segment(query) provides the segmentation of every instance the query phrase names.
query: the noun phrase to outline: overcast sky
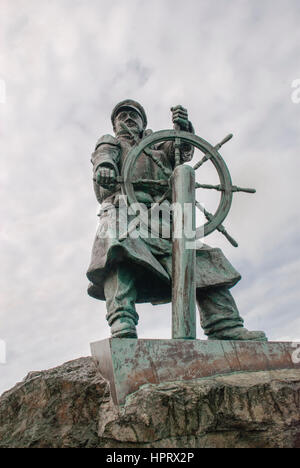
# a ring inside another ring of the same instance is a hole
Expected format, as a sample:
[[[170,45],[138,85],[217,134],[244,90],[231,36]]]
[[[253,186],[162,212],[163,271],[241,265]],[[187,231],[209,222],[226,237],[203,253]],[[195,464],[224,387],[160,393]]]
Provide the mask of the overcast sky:
[[[300,340],[299,233],[299,189],[300,105],[292,101],[293,81],[300,78],[300,2],[296,0],[111,0],[0,0],[0,91],[0,164],[1,218],[0,337],[7,345],[7,364],[0,364],[0,393],[12,386],[30,371],[48,368],[90,353],[88,343],[108,337],[109,331],[105,318],[105,304],[89,297],[86,292],[88,282],[85,276],[96,229],[98,208],[92,187],[90,155],[99,136],[111,132],[110,116],[113,105],[126,98],[138,99],[146,109],[150,128],[156,130],[171,128],[170,107],[179,103],[187,107],[197,134],[215,144],[231,131],[236,137],[220,151],[229,167],[235,184],[257,188],[257,195],[236,194],[231,212],[224,224],[240,244],[236,250],[216,233],[205,240],[211,245],[220,247],[244,278],[232,291],[248,329],[264,329],[271,340]],[[137,307],[140,314],[139,337],[171,338],[171,307],[145,305]],[[6,100],[3,95],[4,82],[6,86]],[[204,337],[198,326],[198,338]]]

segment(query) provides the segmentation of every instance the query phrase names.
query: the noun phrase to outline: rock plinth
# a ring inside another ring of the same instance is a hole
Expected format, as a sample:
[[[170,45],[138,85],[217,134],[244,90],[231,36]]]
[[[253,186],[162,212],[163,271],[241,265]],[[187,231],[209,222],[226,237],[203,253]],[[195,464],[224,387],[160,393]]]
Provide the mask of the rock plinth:
[[[45,447],[54,448],[76,447],[87,448],[123,448],[127,447],[182,448],[300,448],[300,370],[294,369],[241,373],[205,378],[187,382],[176,381],[158,385],[148,384],[128,396],[123,407],[118,407],[113,404],[108,384],[101,375],[92,358],[81,358],[50,370],[31,373],[20,383],[0,397],[0,448],[41,448]]]

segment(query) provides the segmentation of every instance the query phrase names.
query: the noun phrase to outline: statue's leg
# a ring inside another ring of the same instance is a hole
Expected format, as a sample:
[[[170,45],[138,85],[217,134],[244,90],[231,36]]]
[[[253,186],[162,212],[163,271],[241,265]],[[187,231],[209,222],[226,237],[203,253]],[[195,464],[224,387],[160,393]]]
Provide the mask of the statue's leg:
[[[138,323],[139,317],[136,311],[135,306],[137,295],[135,284],[135,278],[133,270],[127,265],[121,263],[114,267],[106,279],[104,286],[104,292],[106,300],[107,314],[106,318],[111,328],[112,337],[137,338],[136,326]]]
[[[197,303],[200,314],[201,325],[208,339],[221,340],[243,340],[266,341],[267,339],[265,333],[261,331],[249,331],[243,326],[244,322],[240,315],[235,302],[228,288],[224,287],[214,287],[216,288],[197,289]]]

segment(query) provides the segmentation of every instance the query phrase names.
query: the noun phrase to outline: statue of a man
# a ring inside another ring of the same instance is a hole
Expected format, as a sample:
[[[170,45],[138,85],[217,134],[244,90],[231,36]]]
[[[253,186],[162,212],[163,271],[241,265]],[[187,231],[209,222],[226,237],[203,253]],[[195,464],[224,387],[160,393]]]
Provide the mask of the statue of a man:
[[[121,189],[116,177],[121,173],[123,163],[132,147],[152,132],[147,129],[147,117],[144,109],[139,103],[132,100],[125,100],[116,105],[111,116],[115,136],[105,135],[99,139],[92,155],[95,194],[102,207],[99,215],[100,227],[105,227],[106,233],[111,234],[105,236],[97,235],[94,243],[91,262],[87,274],[88,278],[91,282],[88,291],[91,297],[106,301],[107,311],[107,320],[111,328],[112,337],[137,338],[136,326],[139,318],[134,303],[150,302],[158,305],[171,301],[172,255],[172,239],[143,237],[119,239],[115,229],[115,215],[121,209],[119,205],[120,201]],[[204,245],[196,251],[196,298],[203,330],[209,339],[222,340],[250,340],[263,341],[267,339],[263,331],[249,331],[243,326],[243,322],[229,289],[242,278],[225,257],[221,250]],[[135,177],[145,179],[166,179],[166,173],[144,153],[137,160],[135,168]],[[164,142],[151,147],[152,152],[161,162],[166,170],[171,173],[174,167],[174,142]],[[172,109],[173,124],[179,129],[193,133],[193,127],[188,118],[187,112],[181,105]],[[157,201],[161,195],[144,189],[136,192],[138,201],[149,206]],[[193,148],[187,144],[181,146],[181,162],[192,160]]]

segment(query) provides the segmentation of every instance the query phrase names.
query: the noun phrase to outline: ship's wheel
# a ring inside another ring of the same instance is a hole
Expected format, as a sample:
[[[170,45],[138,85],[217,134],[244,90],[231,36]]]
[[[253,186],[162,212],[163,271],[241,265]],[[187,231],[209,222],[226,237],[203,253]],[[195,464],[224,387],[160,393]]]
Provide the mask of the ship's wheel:
[[[238,192],[255,193],[255,189],[247,188],[243,188],[233,185],[229,171],[225,162],[218,150],[234,136],[231,134],[224,138],[221,142],[214,146],[195,134],[179,130],[162,130],[151,134],[143,139],[138,141],[128,154],[123,165],[121,177],[118,177],[118,181],[121,185],[123,194],[127,196],[128,205],[138,204],[136,190],[142,186],[152,190],[157,189],[161,195],[155,204],[160,204],[170,197],[172,180],[172,172],[164,166],[160,159],[155,155],[151,147],[159,143],[166,141],[170,141],[174,142],[175,154],[175,168],[181,163],[181,148],[183,144],[191,145],[201,151],[204,155],[195,164],[193,168],[197,171],[208,161],[213,164],[219,178],[219,184],[213,185],[196,183],[195,188],[200,189],[215,190],[221,193],[219,204],[215,212],[210,214],[200,202],[196,201],[196,206],[204,214],[206,221],[204,224],[196,228],[196,239],[206,236],[217,230],[223,234],[233,246],[238,247],[237,243],[228,233],[222,224],[229,212],[232,203],[233,193]],[[138,159],[142,154],[146,154],[160,168],[164,175],[164,179],[159,180],[143,179],[138,179],[134,178],[134,171],[135,165]],[[145,224],[148,218],[148,214],[145,209],[141,209],[138,222]],[[124,128],[130,132],[130,131],[124,124]]]

